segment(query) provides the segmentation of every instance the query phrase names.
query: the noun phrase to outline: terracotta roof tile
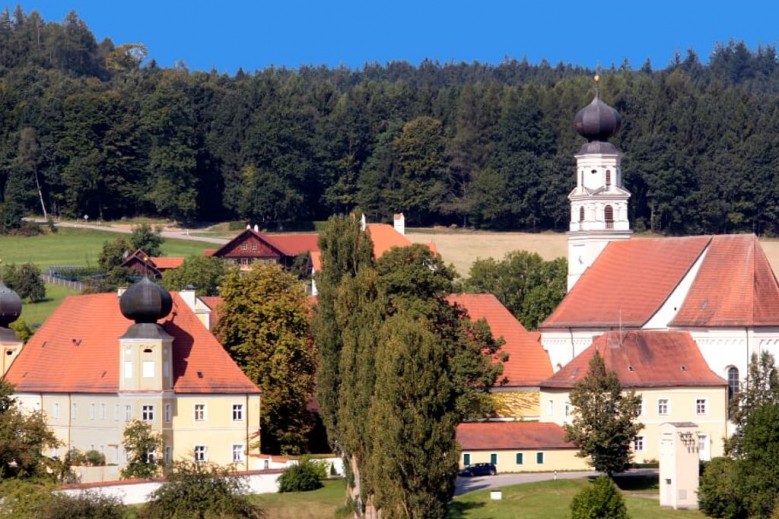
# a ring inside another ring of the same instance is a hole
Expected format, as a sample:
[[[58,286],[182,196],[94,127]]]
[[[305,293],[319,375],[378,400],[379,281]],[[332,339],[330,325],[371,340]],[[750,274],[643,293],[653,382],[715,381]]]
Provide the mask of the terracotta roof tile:
[[[386,224],[375,223],[373,224],[368,224],[367,227],[374,245],[374,257],[378,259],[387,251],[394,247],[406,247],[412,245],[412,242],[404,235],[396,231],[393,226]]]
[[[264,237],[272,243],[287,256],[295,256],[307,252],[318,251],[318,241],[319,235],[314,232],[309,234],[265,234]]]
[[[475,422],[473,423],[460,423],[457,428],[457,438],[462,450],[509,450],[576,449],[573,445],[565,441],[565,431],[561,426],[553,423],[537,422]]]
[[[503,376],[507,378],[507,386],[536,386],[553,372],[549,358],[537,338],[533,337],[497,298],[491,294],[453,294],[446,298],[452,304],[457,304],[465,308],[472,320],[485,319],[491,330],[494,337],[504,337],[505,343],[501,350],[509,354],[509,359],[504,365]]]
[[[779,325],[779,285],[761,246],[754,235],[723,235],[713,237],[696,277],[681,308],[670,324],[681,327]]]
[[[727,382],[710,370],[699,349],[688,332],[674,331],[614,331],[605,333],[596,339],[591,346],[586,349],[550,378],[540,384],[542,388],[558,388],[569,389],[586,376],[591,359],[597,350],[602,357],[607,368],[616,372],[623,387],[634,388],[695,386],[699,387],[726,386]]]
[[[643,325],[655,314],[702,253],[711,240],[709,236],[675,238],[636,238],[624,241],[609,243],[591,267],[587,269],[550,317],[541,324],[540,330],[575,327],[612,327],[621,326],[637,328]]]
[[[119,338],[132,323],[120,313],[117,294],[95,294],[67,297],[24,347],[6,375],[8,381],[15,385],[17,392],[69,392],[116,393],[119,389]],[[258,389],[242,372],[215,338],[204,326],[177,293],[172,293],[174,306],[170,316],[159,322],[174,339],[173,348],[174,392],[181,393],[258,393]]]
[[[158,269],[162,271],[181,267],[185,261],[185,257],[153,257],[149,258]]]

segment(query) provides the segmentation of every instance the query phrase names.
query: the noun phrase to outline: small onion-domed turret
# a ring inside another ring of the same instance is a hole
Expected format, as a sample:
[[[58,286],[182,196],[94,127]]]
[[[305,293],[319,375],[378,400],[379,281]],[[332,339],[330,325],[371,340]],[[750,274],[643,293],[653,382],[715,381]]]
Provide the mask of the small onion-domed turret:
[[[598,141],[605,142],[611,137],[616,134],[620,127],[621,121],[618,112],[600,99],[599,90],[597,83],[599,79],[596,75],[596,81],[595,96],[591,103],[587,106],[578,111],[575,117],[575,125],[576,131],[590,142]]]
[[[172,308],[172,299],[170,293],[165,289],[152,282],[148,278],[144,277],[140,282],[136,283],[126,290],[120,298],[120,308],[122,313],[125,317],[138,323],[155,323],[169,314]]]
[[[21,298],[12,290],[7,287],[0,280],[0,327],[7,328],[9,324],[10,324],[17,320],[21,314],[22,308]]]

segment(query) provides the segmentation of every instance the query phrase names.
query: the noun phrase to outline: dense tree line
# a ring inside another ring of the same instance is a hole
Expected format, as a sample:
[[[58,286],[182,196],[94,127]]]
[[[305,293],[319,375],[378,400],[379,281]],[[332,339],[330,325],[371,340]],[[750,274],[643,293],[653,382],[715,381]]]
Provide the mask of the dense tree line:
[[[591,100],[593,71],[568,65],[509,60],[496,65],[476,63],[367,64],[361,69],[302,67],[298,69],[271,68],[232,75],[187,70],[184,64],[165,69],[145,60],[145,46],[98,41],[75,12],[56,24],[18,8],[0,12],[0,221],[28,212],[107,219],[138,214],[155,214],[182,220],[245,219],[269,228],[293,225],[360,208],[375,222],[403,210],[411,225],[464,224],[493,229],[565,229],[569,217],[566,196],[574,182],[574,154],[582,143],[571,125],[575,112]],[[624,182],[632,194],[630,216],[635,228],[674,233],[747,231],[776,233],[779,210],[779,66],[774,46],[749,49],[739,41],[718,46],[704,65],[692,50],[656,71],[649,62],[635,70],[628,62],[604,72],[603,97],[622,113],[624,125],[615,142],[624,152]]]

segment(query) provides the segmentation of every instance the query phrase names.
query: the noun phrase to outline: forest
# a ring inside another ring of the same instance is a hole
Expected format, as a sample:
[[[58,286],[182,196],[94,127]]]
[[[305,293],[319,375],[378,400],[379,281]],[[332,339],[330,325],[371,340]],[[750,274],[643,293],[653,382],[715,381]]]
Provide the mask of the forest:
[[[507,59],[500,63],[367,63],[360,69],[316,67],[274,68],[230,74],[189,70],[184,62],[168,69],[158,66],[141,43],[98,42],[85,21],[72,11],[62,22],[45,21],[39,13],[18,7],[0,12],[0,226],[16,221],[21,214],[107,219],[144,215],[167,217],[185,223],[242,219],[270,230],[301,228],[331,215],[361,209],[373,221],[387,221],[394,212],[404,212],[409,226],[454,225],[497,230],[566,230],[568,222],[568,194],[575,182],[574,156],[584,140],[573,131],[573,116],[592,99],[595,71],[570,65]],[[671,57],[662,69],[647,61],[637,69],[627,62],[600,71],[602,98],[621,112],[622,130],[612,141],[623,153],[624,186],[631,192],[630,217],[634,230],[674,234],[741,232],[779,235],[779,62],[773,45],[751,49],[739,41],[718,44],[706,61],[693,50]]]

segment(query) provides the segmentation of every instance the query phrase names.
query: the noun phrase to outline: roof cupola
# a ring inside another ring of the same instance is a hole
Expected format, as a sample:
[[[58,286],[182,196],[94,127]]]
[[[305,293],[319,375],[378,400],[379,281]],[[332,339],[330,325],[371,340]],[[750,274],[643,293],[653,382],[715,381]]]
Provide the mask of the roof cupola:
[[[120,298],[120,308],[122,313],[126,318],[134,321],[138,324],[143,323],[155,323],[169,314],[172,308],[172,298],[168,291],[144,277],[125,291]]]
[[[595,75],[595,95],[591,103],[578,111],[575,117],[575,125],[576,131],[590,142],[605,142],[611,137],[616,134],[620,127],[621,121],[619,114],[616,110],[600,99],[599,84],[599,76]]]

